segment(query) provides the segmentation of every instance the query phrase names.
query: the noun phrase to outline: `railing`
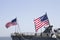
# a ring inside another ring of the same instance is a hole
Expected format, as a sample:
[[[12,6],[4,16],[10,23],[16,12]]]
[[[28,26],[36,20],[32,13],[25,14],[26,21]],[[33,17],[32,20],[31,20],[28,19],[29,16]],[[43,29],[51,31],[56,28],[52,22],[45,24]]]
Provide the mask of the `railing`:
[[[47,37],[51,37],[51,34],[49,33],[35,33],[28,32],[24,33],[13,33],[10,35],[16,36],[14,35],[21,36],[19,35],[30,36],[38,36]]]

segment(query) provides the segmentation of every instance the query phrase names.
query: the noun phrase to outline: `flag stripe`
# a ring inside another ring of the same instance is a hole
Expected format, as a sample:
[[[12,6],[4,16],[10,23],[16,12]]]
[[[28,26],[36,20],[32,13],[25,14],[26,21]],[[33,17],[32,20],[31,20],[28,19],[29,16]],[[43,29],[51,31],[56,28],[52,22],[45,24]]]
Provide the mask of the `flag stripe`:
[[[9,21],[6,25],[6,28],[9,28],[11,26],[17,25],[16,18],[14,19],[10,22]]]
[[[36,31],[40,28],[44,26],[49,25],[49,21],[47,15],[46,14],[44,15],[43,16],[38,18],[34,20],[34,22],[36,29],[35,27]]]

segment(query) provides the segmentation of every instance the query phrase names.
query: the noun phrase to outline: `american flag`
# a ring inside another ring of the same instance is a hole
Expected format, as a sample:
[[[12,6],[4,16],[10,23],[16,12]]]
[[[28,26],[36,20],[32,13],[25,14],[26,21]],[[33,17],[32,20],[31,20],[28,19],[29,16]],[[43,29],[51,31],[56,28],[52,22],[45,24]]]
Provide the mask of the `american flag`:
[[[49,25],[49,21],[47,15],[47,14],[44,15],[34,20],[35,28],[35,29],[37,33],[38,29],[42,28],[41,27]]]
[[[14,19],[10,22],[6,23],[6,28],[9,28],[11,26],[17,25],[17,19],[16,18]]]

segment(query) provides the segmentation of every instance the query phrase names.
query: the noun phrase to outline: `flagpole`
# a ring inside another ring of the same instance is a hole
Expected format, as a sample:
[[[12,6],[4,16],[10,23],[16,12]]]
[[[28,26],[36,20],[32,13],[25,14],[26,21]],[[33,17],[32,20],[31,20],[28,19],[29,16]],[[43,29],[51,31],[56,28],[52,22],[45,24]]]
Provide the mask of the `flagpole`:
[[[37,34],[36,25],[35,28],[35,37]]]
[[[15,33],[17,33],[17,29],[15,24]],[[16,25],[17,23],[17,16],[16,18]]]
[[[17,19],[17,21],[17,26],[20,32],[20,27],[18,21]],[[17,18],[16,16],[16,20]]]
[[[35,37],[37,34],[37,32],[35,23],[34,22],[35,30]]]
[[[36,26],[35,24],[35,33],[37,33]]]
[[[15,34],[16,32],[16,24],[15,26]]]
[[[50,27],[50,23],[48,18],[49,25]],[[47,12],[45,12],[46,16],[47,14]],[[49,16],[47,16],[47,17],[48,17]]]

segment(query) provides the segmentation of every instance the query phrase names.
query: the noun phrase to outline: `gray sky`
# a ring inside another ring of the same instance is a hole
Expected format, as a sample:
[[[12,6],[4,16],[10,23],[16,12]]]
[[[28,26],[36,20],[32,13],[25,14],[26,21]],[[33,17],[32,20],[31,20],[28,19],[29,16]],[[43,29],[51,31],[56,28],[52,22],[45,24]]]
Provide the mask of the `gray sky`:
[[[43,13],[44,15],[46,11],[50,22],[50,24],[54,26],[53,29],[60,28],[60,21],[59,23],[60,19],[59,17],[60,15],[60,0],[0,0],[0,36],[10,36],[12,35],[10,34],[15,32],[15,26],[11,26],[11,27],[7,29],[5,26],[7,22],[9,22],[13,19],[17,17],[20,28],[20,31],[16,25],[16,29],[20,32],[35,32],[35,27],[33,21],[34,19],[39,17],[43,15]],[[39,29],[38,32],[41,32],[41,29]]]

